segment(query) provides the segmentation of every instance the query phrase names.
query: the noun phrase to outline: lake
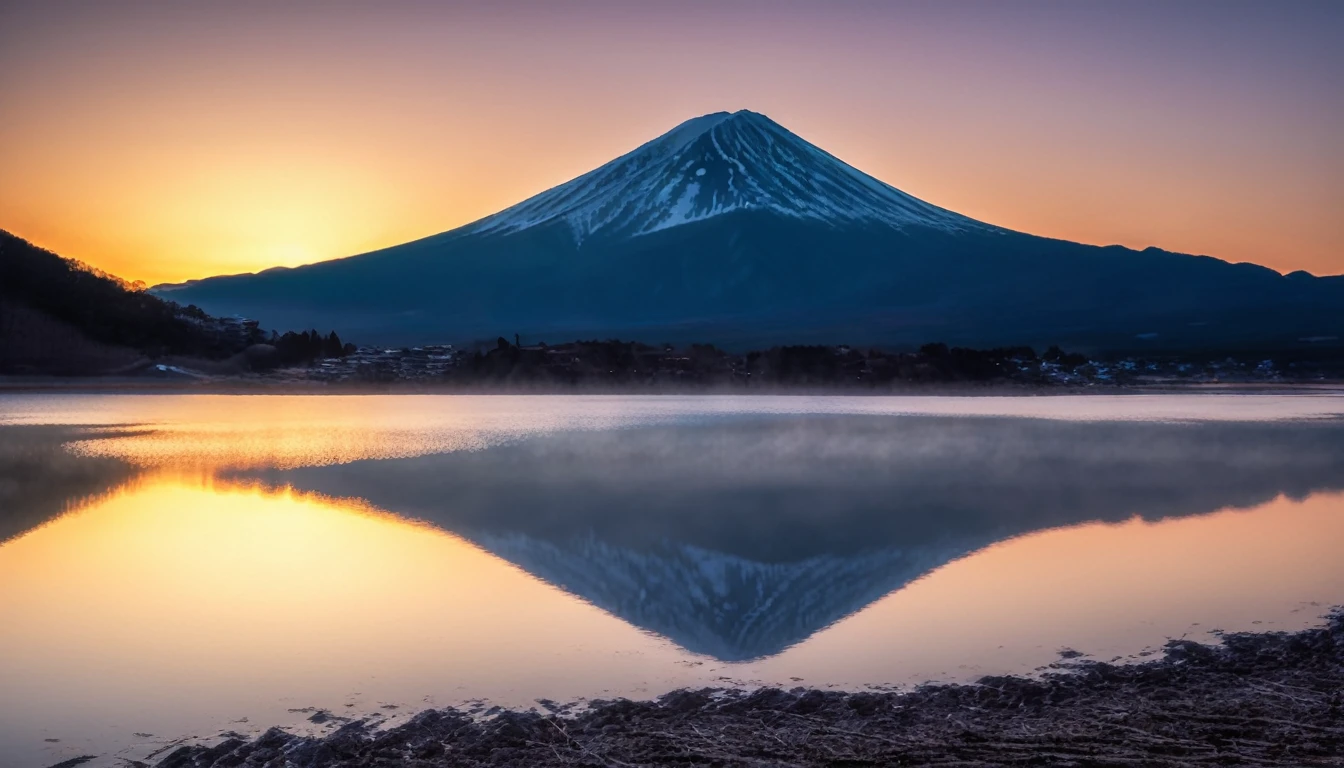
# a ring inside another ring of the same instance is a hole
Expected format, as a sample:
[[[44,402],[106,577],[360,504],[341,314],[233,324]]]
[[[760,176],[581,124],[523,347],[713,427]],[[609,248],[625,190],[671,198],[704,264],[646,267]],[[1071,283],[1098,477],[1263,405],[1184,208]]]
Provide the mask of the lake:
[[[1040,671],[1071,649],[1093,658],[1142,661],[1177,636],[1215,641],[1219,631],[1303,629],[1344,599],[1344,396],[806,397],[241,396],[36,394],[0,395],[0,767],[41,767],[82,754],[101,755],[91,766],[145,758],[183,739],[212,743],[229,730],[249,736],[275,724],[318,733],[351,716],[395,722],[429,706],[547,706],[547,702],[655,696],[680,687],[780,685],[862,689]]]

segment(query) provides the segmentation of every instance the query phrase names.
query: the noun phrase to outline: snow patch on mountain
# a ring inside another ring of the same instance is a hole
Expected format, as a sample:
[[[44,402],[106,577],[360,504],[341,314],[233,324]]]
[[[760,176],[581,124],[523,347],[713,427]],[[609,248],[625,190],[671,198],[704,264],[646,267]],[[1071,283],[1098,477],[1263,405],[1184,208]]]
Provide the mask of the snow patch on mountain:
[[[568,224],[578,243],[597,234],[639,236],[738,210],[763,210],[794,218],[818,220],[835,225],[858,223],[885,225],[899,229],[909,226],[930,227],[946,231],[988,230],[992,227],[920,200],[859,171],[795,135],[763,115],[743,110],[735,113],[720,112],[688,120],[667,133],[590,172],[459,230],[460,235],[515,232],[558,221]]]

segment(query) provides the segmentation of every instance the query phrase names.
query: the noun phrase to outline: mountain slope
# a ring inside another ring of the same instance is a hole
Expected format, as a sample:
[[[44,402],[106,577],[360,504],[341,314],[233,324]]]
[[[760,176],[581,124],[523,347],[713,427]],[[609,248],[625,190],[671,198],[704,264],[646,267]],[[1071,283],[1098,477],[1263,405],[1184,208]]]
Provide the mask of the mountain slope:
[[[1088,246],[1002,230],[920,201],[841,162],[759,114],[743,111],[698,117],[589,173],[460,229],[385,250],[336,261],[156,288],[161,294],[211,311],[252,316],[271,326],[330,325],[342,333],[390,343],[468,339],[521,333],[530,339],[621,336],[651,342],[700,340],[733,345],[815,342],[914,343],[938,339],[963,344],[1050,343],[1169,346],[1294,343],[1306,337],[1344,337],[1344,280],[1296,273],[1288,278],[1261,267],[1160,251]]]

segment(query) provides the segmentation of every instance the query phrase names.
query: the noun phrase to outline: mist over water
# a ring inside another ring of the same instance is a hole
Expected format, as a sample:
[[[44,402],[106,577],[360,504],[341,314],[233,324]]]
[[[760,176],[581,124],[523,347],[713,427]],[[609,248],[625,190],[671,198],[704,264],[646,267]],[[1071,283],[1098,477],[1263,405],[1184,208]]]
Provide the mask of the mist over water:
[[[538,699],[652,697],[677,687],[769,684],[856,688],[1032,672],[1067,647],[1104,659],[1139,656],[1174,635],[1214,640],[1213,630],[1301,628],[1344,599],[1344,419],[1344,397],[833,398],[41,396],[0,399],[0,751],[36,767],[81,753],[140,759],[171,739],[307,724],[310,707],[394,721],[422,708],[477,699],[525,708]]]

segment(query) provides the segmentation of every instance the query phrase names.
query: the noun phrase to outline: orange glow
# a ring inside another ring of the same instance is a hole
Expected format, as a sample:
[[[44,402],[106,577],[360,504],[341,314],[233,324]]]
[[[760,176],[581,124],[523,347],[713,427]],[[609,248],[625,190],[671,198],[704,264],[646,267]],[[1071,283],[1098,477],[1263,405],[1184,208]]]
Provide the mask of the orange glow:
[[[376,674],[359,693],[398,699],[468,686],[477,691],[488,685],[500,691],[560,675],[545,654],[527,653],[541,636],[563,648],[610,657],[632,647],[673,660],[674,651],[581,601],[573,600],[453,535],[401,520],[357,501],[158,475],[153,481],[136,484],[6,544],[0,557],[0,583],[29,585],[27,589],[0,591],[0,605],[14,620],[0,625],[0,644],[19,665],[0,662],[0,676],[12,683],[4,703],[53,704],[80,698],[85,685],[117,689],[127,702],[156,707],[188,684],[211,690],[214,701],[193,703],[188,710],[224,710],[254,700],[307,694],[334,704],[370,671]],[[592,672],[594,681],[612,683],[632,675],[632,661]],[[332,673],[359,668],[359,675]]]

